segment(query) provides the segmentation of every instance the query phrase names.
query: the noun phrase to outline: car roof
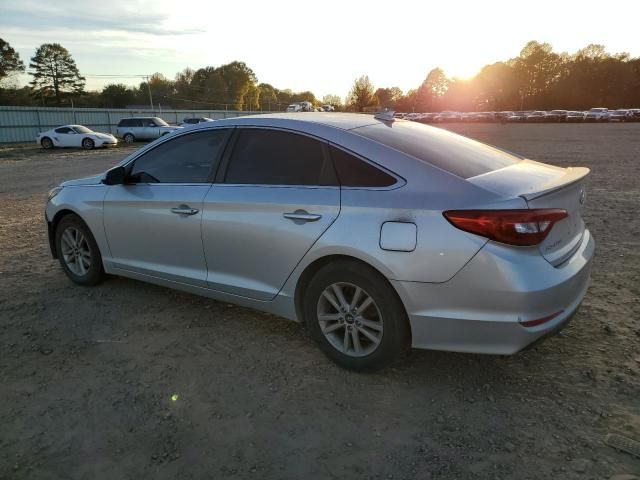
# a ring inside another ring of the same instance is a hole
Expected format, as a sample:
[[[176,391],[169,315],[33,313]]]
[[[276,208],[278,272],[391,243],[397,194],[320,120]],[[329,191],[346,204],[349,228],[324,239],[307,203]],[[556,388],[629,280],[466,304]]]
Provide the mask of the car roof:
[[[295,113],[278,113],[251,115],[223,119],[214,121],[217,124],[238,125],[267,125],[282,126],[288,124],[292,126],[301,126],[308,123],[323,125],[343,130],[347,130],[384,122],[374,118],[373,115],[348,113],[314,112],[297,112]]]

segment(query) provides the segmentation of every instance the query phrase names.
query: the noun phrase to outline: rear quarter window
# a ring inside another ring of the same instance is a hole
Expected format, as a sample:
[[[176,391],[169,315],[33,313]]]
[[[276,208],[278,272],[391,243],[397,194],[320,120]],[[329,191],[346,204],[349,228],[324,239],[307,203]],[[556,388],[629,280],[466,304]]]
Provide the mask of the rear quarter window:
[[[352,129],[351,132],[373,140],[465,179],[513,165],[519,162],[522,158],[499,149],[451,132],[438,128],[407,121],[397,121],[390,123],[381,123]]]

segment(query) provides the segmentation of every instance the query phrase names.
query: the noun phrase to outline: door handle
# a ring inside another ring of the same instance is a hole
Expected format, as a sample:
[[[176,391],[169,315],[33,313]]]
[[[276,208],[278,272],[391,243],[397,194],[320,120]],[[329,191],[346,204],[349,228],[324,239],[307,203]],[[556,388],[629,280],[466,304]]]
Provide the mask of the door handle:
[[[313,222],[318,220],[323,216],[316,214],[311,214],[304,210],[296,210],[296,211],[283,214],[284,218],[290,219],[296,221],[309,222]]]
[[[171,208],[171,212],[176,214],[185,215],[193,215],[199,212],[199,210],[188,206],[183,204],[178,207]]]

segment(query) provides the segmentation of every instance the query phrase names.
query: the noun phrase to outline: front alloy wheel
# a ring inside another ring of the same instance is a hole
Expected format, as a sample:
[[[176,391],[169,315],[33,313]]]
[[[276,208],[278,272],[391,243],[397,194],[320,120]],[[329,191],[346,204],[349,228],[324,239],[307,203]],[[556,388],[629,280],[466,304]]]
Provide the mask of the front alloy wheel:
[[[87,239],[81,231],[74,227],[70,226],[63,231],[61,238],[61,250],[63,259],[67,267],[77,276],[84,276],[90,269],[92,260],[90,248]]]
[[[62,267],[69,278],[74,282],[81,285],[95,285],[101,281],[104,275],[101,255],[97,244],[90,230],[80,217],[72,214],[64,217],[56,227],[55,238],[56,253]]]

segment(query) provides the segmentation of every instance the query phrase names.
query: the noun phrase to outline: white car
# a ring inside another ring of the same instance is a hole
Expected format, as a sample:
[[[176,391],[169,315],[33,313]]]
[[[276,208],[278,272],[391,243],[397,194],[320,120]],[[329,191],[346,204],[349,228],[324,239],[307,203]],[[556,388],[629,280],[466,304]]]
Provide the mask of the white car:
[[[596,108],[591,108],[586,114],[583,120],[587,122],[590,121],[597,121],[595,122],[604,121],[609,121],[610,117],[610,113],[608,109],[601,107]]]
[[[96,132],[82,125],[65,125],[37,134],[36,143],[40,145],[45,149],[51,149],[55,147],[81,147],[87,150],[90,150],[96,147],[105,147],[117,145],[117,140],[114,135]]]

